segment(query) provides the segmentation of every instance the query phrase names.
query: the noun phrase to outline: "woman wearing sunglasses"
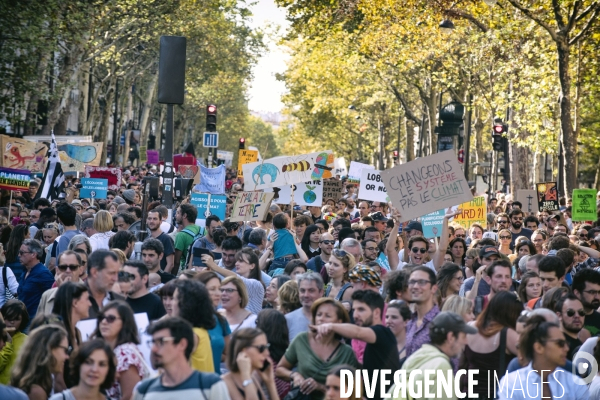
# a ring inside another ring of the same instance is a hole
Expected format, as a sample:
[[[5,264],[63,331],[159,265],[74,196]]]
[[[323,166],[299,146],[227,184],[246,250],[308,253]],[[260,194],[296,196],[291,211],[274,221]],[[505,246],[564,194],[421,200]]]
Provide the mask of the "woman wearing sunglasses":
[[[325,291],[325,297],[333,298],[340,301],[350,301],[353,291],[353,286],[349,279],[349,273],[356,263],[353,255],[343,250],[336,249],[331,254],[329,262],[326,267],[328,275],[330,279]]]
[[[131,400],[133,389],[138,382],[150,376],[150,370],[137,346],[140,342],[134,315],[130,306],[124,301],[116,300],[107,304],[97,318],[97,327],[93,336],[107,342],[116,357],[118,374],[115,380],[107,391],[108,398],[112,400]]]
[[[502,254],[509,256],[513,254],[513,252],[510,247],[510,246],[512,239],[512,233],[507,229],[501,229],[498,233],[499,243],[500,241],[499,252]]]
[[[279,400],[269,349],[269,344],[266,336],[261,330],[254,328],[243,328],[233,333],[228,348],[226,361],[229,372],[221,376],[225,382],[232,400],[261,399]],[[268,393],[263,392],[264,386]]]

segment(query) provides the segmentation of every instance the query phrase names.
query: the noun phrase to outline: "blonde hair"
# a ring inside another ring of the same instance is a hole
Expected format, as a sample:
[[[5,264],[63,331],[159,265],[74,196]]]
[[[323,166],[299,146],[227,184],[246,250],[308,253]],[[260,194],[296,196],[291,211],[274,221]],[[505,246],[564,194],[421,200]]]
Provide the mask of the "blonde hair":
[[[473,308],[473,302],[467,298],[456,295],[450,295],[445,301],[442,308],[442,311],[448,311],[456,313],[461,316],[462,316],[471,312]]]
[[[93,227],[97,232],[102,233],[112,231],[114,226],[113,219],[111,215],[108,211],[104,210],[100,210],[95,214],[93,223]]]
[[[280,287],[278,291],[279,306],[279,310],[284,314],[291,312],[301,307],[301,304],[299,298],[299,288],[298,283],[294,280],[289,280]]]
[[[113,249],[110,249],[117,257],[119,261],[123,266],[127,260],[126,254],[120,249],[116,248],[111,248]]]
[[[241,308],[245,308],[249,302],[249,298],[247,290],[245,285],[243,281],[237,276],[229,276],[221,281],[221,287],[231,282],[237,289],[239,295],[241,299],[240,306]]]

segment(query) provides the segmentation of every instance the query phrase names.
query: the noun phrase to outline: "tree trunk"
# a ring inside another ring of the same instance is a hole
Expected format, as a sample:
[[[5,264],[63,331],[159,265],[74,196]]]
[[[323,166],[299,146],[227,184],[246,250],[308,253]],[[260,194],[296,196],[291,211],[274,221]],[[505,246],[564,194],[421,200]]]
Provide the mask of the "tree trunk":
[[[100,117],[100,121],[98,130],[98,134],[100,141],[104,143],[108,143],[108,139],[109,131],[111,127],[110,120],[113,108],[111,105],[113,105],[114,99],[114,83],[112,80],[108,88],[106,96],[105,95],[106,104]],[[107,146],[103,146],[103,151],[101,161],[103,166],[107,156]],[[115,160],[111,160],[112,163],[115,163]]]
[[[61,109],[59,118],[55,125],[54,130],[55,135],[59,136],[60,135],[66,135],[68,121],[71,113],[71,107],[73,102],[71,92],[65,97],[64,107]]]
[[[481,107],[475,107],[474,113],[475,117],[473,125],[473,129],[475,133],[475,160],[478,164],[484,162],[484,158],[483,137],[483,132],[485,125],[481,117]],[[475,173],[481,176],[484,172],[484,168],[478,166]]]
[[[437,134],[435,134],[435,130],[437,118],[436,119],[438,108],[438,94],[436,90],[432,87],[430,90],[429,96],[427,100],[428,122],[428,150],[425,155],[433,154],[437,152]]]
[[[577,186],[577,168],[576,164],[577,150],[577,140],[576,133],[573,128],[571,113],[571,98],[570,94],[571,84],[571,80],[569,68],[570,60],[568,37],[564,36],[560,36],[560,42],[557,42],[559,79],[561,88],[560,99],[560,118],[561,126],[560,141],[563,146],[563,187],[558,189],[563,191],[562,196],[570,197],[573,189]]]
[[[409,162],[414,160],[414,145],[415,147],[414,134],[413,123],[405,117],[403,123],[405,133],[406,137],[405,162]]]
[[[147,144],[148,137],[150,130],[150,123],[152,119],[152,112],[154,108],[154,101],[156,93],[157,84],[158,80],[158,73],[155,73],[148,85],[147,90],[146,97],[143,103],[143,109],[141,117],[140,132],[140,142],[142,146]]]

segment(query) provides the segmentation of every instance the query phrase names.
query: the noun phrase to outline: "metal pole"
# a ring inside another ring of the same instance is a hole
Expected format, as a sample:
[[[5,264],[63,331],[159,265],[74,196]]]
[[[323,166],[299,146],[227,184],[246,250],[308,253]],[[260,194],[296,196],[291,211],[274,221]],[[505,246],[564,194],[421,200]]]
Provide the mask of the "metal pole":
[[[111,163],[116,166],[117,154],[117,143],[118,121],[118,105],[119,91],[118,78],[117,76],[115,86],[115,107],[113,119],[113,129],[112,142]]]
[[[464,175],[468,183],[469,177],[469,172],[470,162],[469,164],[470,156],[470,144],[472,113],[472,107],[473,95],[469,92],[469,101],[468,105],[469,109],[467,115],[466,129],[465,133],[464,164]]]
[[[173,104],[167,104],[166,133],[165,132],[164,162],[165,166],[163,174],[163,189],[162,202],[171,212],[173,204],[173,180],[174,176],[173,165],[174,115],[174,108]]]

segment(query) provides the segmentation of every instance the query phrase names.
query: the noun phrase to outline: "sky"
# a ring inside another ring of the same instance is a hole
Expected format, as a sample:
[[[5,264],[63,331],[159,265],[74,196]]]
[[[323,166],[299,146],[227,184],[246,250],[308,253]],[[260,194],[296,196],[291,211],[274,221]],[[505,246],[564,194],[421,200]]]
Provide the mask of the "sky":
[[[268,48],[253,69],[253,77],[249,91],[249,108],[253,111],[258,111],[277,112],[282,110],[283,106],[280,98],[285,91],[285,86],[283,82],[278,82],[275,77],[276,73],[284,72],[286,68],[285,62],[290,57],[285,52],[284,48],[277,46],[272,39],[265,37]],[[253,14],[253,20],[251,26],[255,27],[266,28],[269,24],[279,26],[284,30],[290,25],[285,19],[285,10],[279,8],[275,5],[274,0],[257,0],[255,5],[251,7]]]

